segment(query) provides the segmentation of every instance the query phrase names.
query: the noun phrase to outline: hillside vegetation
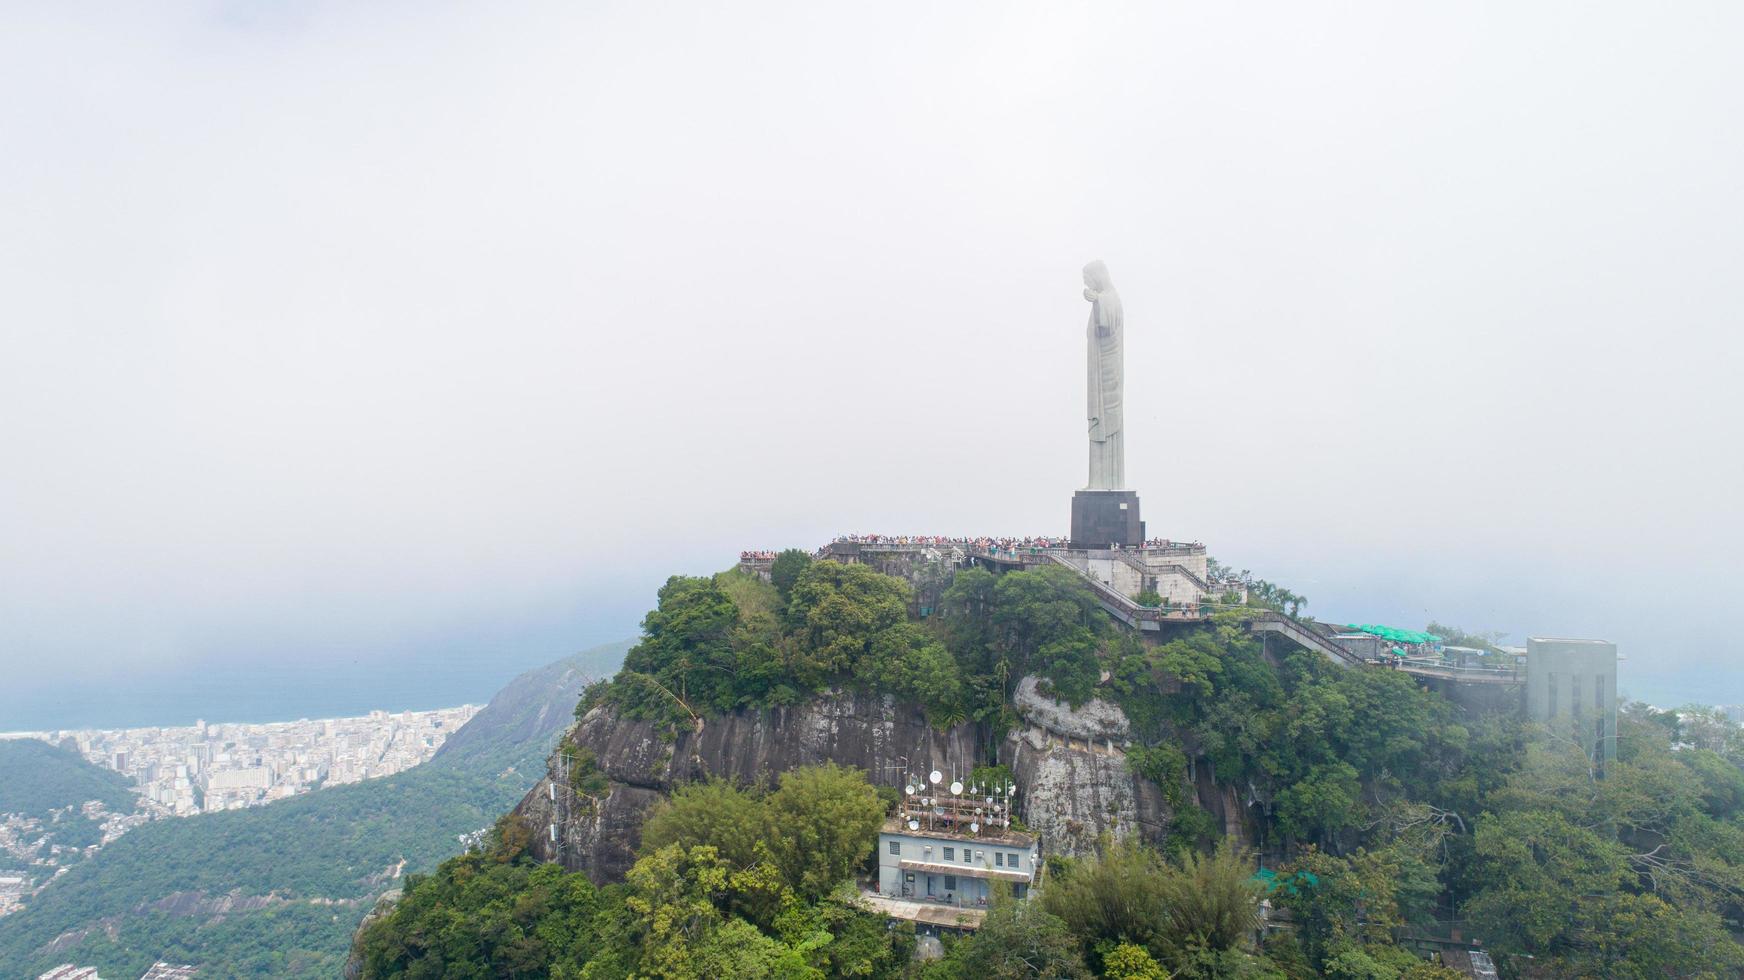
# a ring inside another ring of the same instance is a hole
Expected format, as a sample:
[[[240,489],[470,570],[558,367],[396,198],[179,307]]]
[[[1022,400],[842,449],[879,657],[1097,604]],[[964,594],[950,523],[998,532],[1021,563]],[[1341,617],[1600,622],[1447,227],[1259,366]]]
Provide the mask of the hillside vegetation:
[[[777,789],[764,795],[714,783],[682,790],[652,821],[644,852],[623,884],[597,889],[584,876],[533,863],[524,852],[527,831],[506,818],[487,848],[445,863],[435,875],[413,880],[392,913],[361,933],[357,949],[364,976],[461,977],[888,976],[905,962],[913,934],[888,930],[882,921],[833,891],[871,853],[886,805],[858,771],[825,765],[785,772]]]
[[[128,813],[135,809],[135,797],[125,776],[88,762],[73,748],[60,748],[36,739],[0,739],[0,815],[8,812],[46,821],[55,810],[78,806],[88,801],[101,801],[111,812]]]
[[[154,822],[129,833],[49,886],[21,912],[0,920],[0,962],[29,976],[68,960],[98,966],[105,975],[138,976],[157,958],[201,965],[201,977],[338,975],[358,922],[384,891],[399,884],[398,873],[428,869],[461,849],[456,836],[487,827],[536,780],[586,678],[615,668],[625,645],[597,648],[520,676],[454,735],[431,761],[390,777],[323,789],[262,807]],[[262,907],[218,914],[211,902],[235,895]],[[43,947],[65,933],[71,935],[51,951]]]
[[[1036,900],[998,903],[979,934],[952,943],[943,961],[910,963],[905,930],[876,931],[828,881],[845,884],[852,868],[825,860],[802,873],[792,851],[818,813],[803,806],[769,818],[776,792],[717,785],[683,788],[649,818],[639,860],[623,883],[602,887],[525,855],[530,830],[506,818],[490,846],[411,883],[404,902],[360,938],[367,976],[806,977],[1044,978],[1305,977],[1426,980],[1449,975],[1412,952],[1410,937],[1460,931],[1481,938],[1509,977],[1733,977],[1744,971],[1744,949],[1735,940],[1744,905],[1744,742],[1736,728],[1699,713],[1664,715],[1636,705],[1622,711],[1618,760],[1601,770],[1571,739],[1506,716],[1468,717],[1400,672],[1337,667],[1309,651],[1268,653],[1230,617],[1180,630],[1155,647],[1110,624],[1076,577],[1046,569],[1005,574],[958,572],[933,618],[912,619],[907,584],[861,567],[792,559],[771,586],[736,575],[669,580],[618,676],[588,689],[577,711],[599,705],[678,726],[729,709],[791,703],[840,685],[889,692],[922,703],[939,726],[973,717],[998,733],[1015,720],[1010,691],[1023,674],[1039,674],[1056,697],[1077,703],[1096,695],[1121,704],[1135,728],[1128,763],[1176,805],[1163,852],[1130,840],[1076,861],[1053,857]],[[1239,850],[1195,802],[1202,781],[1236,788],[1257,853]],[[832,817],[856,832],[817,849],[866,861],[877,832],[869,802],[866,820]],[[1292,923],[1258,944],[1253,925],[1263,896]],[[860,775],[830,771],[838,799],[866,798]]]
[[[643,620],[643,639],[630,651],[618,676],[590,688],[578,711],[606,700],[632,718],[656,717],[679,724],[696,712],[717,713],[739,708],[792,704],[835,686],[891,693],[922,705],[940,727],[964,720],[1009,720],[1010,692],[1024,674],[1039,674],[1060,697],[1079,703],[1088,698],[1097,679],[1099,645],[1109,632],[1108,620],[1074,573],[1062,568],[1045,568],[998,577],[976,571],[961,573],[945,595],[942,619],[926,623],[912,620],[909,584],[861,565],[807,561],[801,555],[772,586],[733,570],[711,577],[673,576],[659,591],[657,607]]]

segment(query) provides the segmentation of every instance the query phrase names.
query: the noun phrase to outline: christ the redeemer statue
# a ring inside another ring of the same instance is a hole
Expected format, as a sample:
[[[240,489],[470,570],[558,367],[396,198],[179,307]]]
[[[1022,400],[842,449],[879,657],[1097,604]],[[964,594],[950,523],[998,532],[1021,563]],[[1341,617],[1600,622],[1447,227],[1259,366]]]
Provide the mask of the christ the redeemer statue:
[[[1145,540],[1137,493],[1125,488],[1124,459],[1123,361],[1124,319],[1122,304],[1102,260],[1088,263],[1083,269],[1084,297],[1093,304],[1087,328],[1087,406],[1089,457],[1089,477],[1087,486],[1073,495],[1070,545],[1075,549],[1093,550],[1142,546]]]
[[[1123,309],[1104,262],[1096,260],[1083,267],[1084,297],[1093,304],[1087,330],[1087,405],[1089,452],[1089,478],[1087,490],[1124,490],[1123,411]]]

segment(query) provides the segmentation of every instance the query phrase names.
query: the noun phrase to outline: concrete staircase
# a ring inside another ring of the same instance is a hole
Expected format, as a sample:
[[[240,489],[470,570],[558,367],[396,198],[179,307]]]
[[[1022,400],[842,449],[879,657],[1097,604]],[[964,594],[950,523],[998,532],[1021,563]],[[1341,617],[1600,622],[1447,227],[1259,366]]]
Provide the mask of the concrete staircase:
[[[1367,661],[1305,624],[1276,612],[1258,611],[1246,623],[1248,630],[1256,634],[1274,634],[1281,635],[1307,649],[1321,653],[1334,662],[1342,666],[1364,666]]]

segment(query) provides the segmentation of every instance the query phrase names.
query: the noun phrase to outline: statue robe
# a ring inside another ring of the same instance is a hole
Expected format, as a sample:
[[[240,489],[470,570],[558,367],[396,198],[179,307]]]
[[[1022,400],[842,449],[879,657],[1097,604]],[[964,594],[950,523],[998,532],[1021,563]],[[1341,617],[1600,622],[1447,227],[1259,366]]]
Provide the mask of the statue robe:
[[[1107,280],[1105,270],[1101,270],[1101,281],[1085,291],[1093,303],[1087,330],[1087,407],[1089,443],[1089,489],[1124,489],[1123,414],[1123,313],[1118,295]]]

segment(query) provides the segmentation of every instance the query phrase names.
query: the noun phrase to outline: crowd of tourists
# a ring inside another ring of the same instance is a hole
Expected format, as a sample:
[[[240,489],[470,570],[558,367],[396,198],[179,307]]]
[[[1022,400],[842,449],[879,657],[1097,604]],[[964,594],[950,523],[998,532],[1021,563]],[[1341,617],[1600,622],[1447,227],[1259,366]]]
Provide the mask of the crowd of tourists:
[[[978,537],[958,537],[935,535],[848,534],[837,537],[836,543],[868,544],[878,546],[958,547],[966,550],[1003,551],[1034,550],[1069,547],[1066,538],[1045,536],[1001,537],[984,536]]]
[[[1154,548],[1161,549],[1191,547],[1203,547],[1202,542],[1179,542],[1164,538],[1156,538],[1145,541],[1141,548],[1145,549]]]
[[[867,545],[886,547],[921,547],[948,548],[1004,554],[1035,553],[1046,550],[1070,548],[1069,538],[1057,536],[1004,536],[893,535],[870,533],[839,535],[832,543]],[[773,561],[779,552],[769,550],[745,550],[740,553],[740,562],[747,564]],[[1197,542],[1178,542],[1158,537],[1145,542],[1139,549],[1195,547],[1202,546]],[[830,550],[827,546],[817,550],[814,557],[823,558]]]
[[[934,535],[847,534],[837,537],[836,542],[898,547],[908,546],[956,547],[973,550],[1002,551],[1006,552],[1070,548],[1069,538],[1056,536],[990,537],[957,537]],[[1203,547],[1200,542],[1179,542],[1164,538],[1154,538],[1143,543],[1139,549],[1160,548]]]

